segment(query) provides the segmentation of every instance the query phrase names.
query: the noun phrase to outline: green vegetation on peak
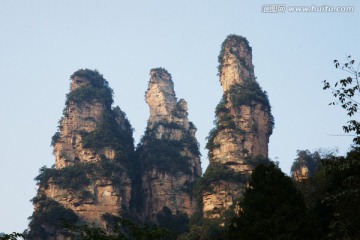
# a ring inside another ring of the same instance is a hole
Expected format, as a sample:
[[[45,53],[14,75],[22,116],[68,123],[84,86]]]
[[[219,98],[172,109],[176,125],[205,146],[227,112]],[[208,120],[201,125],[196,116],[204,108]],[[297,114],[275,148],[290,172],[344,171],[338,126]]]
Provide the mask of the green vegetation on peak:
[[[116,120],[116,113],[117,112],[113,111],[109,113],[104,113],[103,117],[100,123],[99,122],[95,131],[89,132],[82,131],[80,133],[82,137],[82,142],[84,147],[93,149],[99,151],[104,148],[108,147],[114,149],[116,153],[115,159],[123,162],[127,162],[131,156],[133,152],[134,148],[134,141],[132,136],[133,132],[131,125],[126,117],[125,113],[122,113],[125,119],[124,123],[126,130],[123,130]]]
[[[153,68],[149,71],[151,72],[155,72],[156,75],[160,77],[161,77],[162,74],[166,74],[170,76],[170,80],[172,78],[171,75],[165,68],[161,67],[156,67],[158,68]]]
[[[239,35],[233,34],[229,34],[226,38],[223,43],[224,43],[224,45],[228,44],[228,43],[240,45],[238,44],[245,44],[246,46],[247,47],[251,49],[251,48],[248,41],[245,37]]]
[[[70,79],[74,81],[75,77],[84,78],[88,80],[91,85],[97,88],[108,87],[109,87],[108,81],[104,79],[103,75],[98,72],[97,70],[83,69],[79,69],[70,76]]]
[[[268,97],[267,92],[262,90],[260,86],[256,81],[248,79],[244,79],[246,80],[241,84],[237,85],[233,85],[224,95],[226,97],[228,96],[233,106],[236,107],[243,105],[251,106],[255,103],[259,103],[262,104],[263,108],[269,111],[271,110],[271,106]]]
[[[248,40],[244,37],[238,35],[232,34],[231,34],[227,36],[227,37],[224,41],[221,46],[221,50],[219,55],[218,58],[219,65],[218,66],[218,74],[220,77],[222,69],[224,65],[224,56],[226,51],[227,50],[225,49],[230,47],[230,51],[231,53],[236,55],[239,60],[243,65],[245,67],[249,69],[251,68],[249,67],[241,56],[239,56],[237,52],[233,51],[231,47],[236,47],[241,45],[245,45],[251,51],[252,49],[249,44]]]
[[[80,103],[81,102],[90,102],[95,99],[99,101],[103,101],[107,107],[111,107],[113,100],[113,91],[110,87],[108,83],[98,71],[94,70],[84,69],[80,69],[70,76],[73,81],[76,77],[85,78],[90,84],[76,89],[72,91],[66,95],[66,106],[69,106],[70,102]]]

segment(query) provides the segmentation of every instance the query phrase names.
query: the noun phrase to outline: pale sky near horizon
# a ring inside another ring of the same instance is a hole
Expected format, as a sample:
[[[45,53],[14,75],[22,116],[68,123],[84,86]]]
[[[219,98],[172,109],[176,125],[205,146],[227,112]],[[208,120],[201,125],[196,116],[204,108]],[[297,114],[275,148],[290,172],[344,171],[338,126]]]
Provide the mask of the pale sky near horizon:
[[[53,165],[55,161],[50,144],[51,137],[55,132],[64,107],[65,96],[69,89],[69,75],[81,68],[97,69],[109,82],[114,91],[114,101],[126,114],[135,130],[134,137],[137,143],[144,131],[149,113],[144,97],[149,77],[149,69],[156,67],[165,67],[172,75],[177,97],[186,99],[189,109],[189,118],[198,128],[197,136],[202,153],[203,172],[208,164],[205,139],[213,125],[215,107],[220,100],[222,92],[217,73],[217,59],[221,44],[228,34],[238,34],[247,38],[253,50],[253,62],[258,82],[268,94],[275,120],[275,128],[269,142],[269,157],[279,162],[281,169],[288,174],[297,149],[338,148],[340,154],[344,154],[351,146],[351,137],[335,136],[343,134],[341,126],[347,121],[346,113],[338,107],[327,106],[332,99],[330,92],[323,91],[321,82],[325,79],[333,81],[346,77],[347,73],[334,69],[333,59],[345,60],[346,55],[350,54],[360,62],[359,35],[360,5],[358,1],[271,1],[264,0],[247,3],[236,0],[200,0],[196,1],[142,0],[128,1],[116,0],[57,0],[0,0],[0,133],[1,170],[0,179],[0,232],[24,231],[34,208],[29,200],[35,196],[37,188],[34,179],[40,167]],[[344,13],[293,12],[273,13],[264,13],[260,10],[264,4],[285,2],[287,7],[294,5],[309,6],[354,6],[354,12]]]

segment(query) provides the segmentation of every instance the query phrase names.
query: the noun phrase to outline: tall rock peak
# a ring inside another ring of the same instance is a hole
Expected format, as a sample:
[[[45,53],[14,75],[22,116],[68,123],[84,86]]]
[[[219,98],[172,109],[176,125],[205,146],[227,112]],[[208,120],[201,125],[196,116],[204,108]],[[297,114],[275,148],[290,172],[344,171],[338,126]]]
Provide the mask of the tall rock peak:
[[[67,166],[71,166],[77,163],[88,162],[96,162],[101,160],[101,154],[114,161],[117,150],[120,155],[119,148],[115,143],[117,137],[118,141],[120,136],[111,136],[113,137],[115,141],[111,141],[98,145],[94,142],[100,133],[106,130],[101,128],[109,128],[111,123],[118,124],[118,126],[114,126],[120,135],[130,143],[132,139],[132,133],[130,125],[127,120],[124,113],[119,109],[112,111],[111,106],[113,102],[112,95],[112,89],[108,86],[108,82],[96,71],[82,69],[74,73],[71,77],[70,91],[67,95],[66,105],[64,111],[64,115],[60,121],[59,131],[53,137],[54,152],[56,159],[56,167],[60,169]],[[123,151],[127,152],[132,151],[131,146],[127,143]]]
[[[196,127],[188,120],[187,103],[184,99],[177,100],[174,90],[174,85],[170,74],[164,68],[158,68],[150,70],[150,79],[148,88],[146,92],[146,100],[150,109],[150,115],[146,131],[137,150],[142,168],[142,191],[144,195],[143,209],[145,209],[143,218],[153,222],[157,222],[157,215],[166,208],[170,210],[174,215],[178,213],[186,214],[190,216],[194,213],[196,206],[195,197],[192,196],[191,187],[194,183],[201,175],[200,153],[198,147],[198,143],[195,137]]]
[[[177,100],[174,89],[174,84],[171,76],[165,69],[161,68],[155,68],[150,71],[150,79],[147,92],[146,90],[146,101],[149,106],[150,110],[150,117],[148,123],[151,125],[157,122],[165,121],[168,122],[176,122],[179,124],[184,125],[188,128],[189,122],[187,118],[187,103],[184,99]]]
[[[211,163],[220,163],[229,168],[239,171],[251,171],[251,167],[246,160],[250,158],[260,155],[264,157],[268,157],[268,147],[269,137],[272,133],[273,123],[270,104],[266,92],[263,91],[255,79],[251,53],[251,49],[247,40],[241,36],[229,35],[224,42],[219,56],[220,66],[220,81],[224,91],[222,99],[216,108],[216,126],[210,134],[207,147],[209,150],[209,159]]]
[[[204,176],[211,176],[207,172],[215,171],[217,169],[226,172],[232,172],[239,177],[232,179],[212,181],[207,181],[210,185],[208,189],[214,189],[211,191],[205,191],[203,195],[203,209],[206,217],[217,217],[224,209],[234,206],[235,198],[240,195],[246,184],[244,180],[252,171],[257,162],[266,159],[268,155],[268,146],[269,138],[272,132],[273,124],[273,118],[271,114],[271,107],[266,92],[264,92],[256,81],[252,61],[252,51],[247,40],[241,36],[229,35],[223,43],[219,57],[219,68],[220,82],[224,91],[222,99],[216,108],[215,114],[216,118],[216,126],[209,134],[207,146],[209,153],[210,166]]]
[[[96,71],[85,69],[81,69],[71,76],[70,91],[67,98],[63,116],[60,121],[59,129],[52,139],[56,164],[56,168],[42,168],[39,175],[36,179],[39,187],[37,195],[34,199],[35,210],[30,223],[29,239],[66,239],[64,238],[52,238],[56,235],[66,234],[60,227],[64,217],[69,223],[80,222],[97,226],[105,226],[103,214],[117,215],[122,212],[129,211],[132,187],[132,180],[130,176],[131,159],[134,153],[134,149],[131,125],[119,107],[112,108],[112,90],[101,74]]]

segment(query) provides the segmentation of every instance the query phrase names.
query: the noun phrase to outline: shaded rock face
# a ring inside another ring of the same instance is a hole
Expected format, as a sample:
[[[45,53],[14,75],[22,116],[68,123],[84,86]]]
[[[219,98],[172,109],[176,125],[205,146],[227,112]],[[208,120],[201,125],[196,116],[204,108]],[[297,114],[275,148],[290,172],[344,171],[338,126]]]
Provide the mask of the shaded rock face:
[[[112,101],[112,91],[107,82],[98,72],[86,69],[75,72],[71,77],[70,92],[67,96],[66,106],[64,110],[64,115],[60,121],[59,131],[54,136],[52,140],[56,162],[56,168],[41,169],[40,174],[37,178],[39,187],[37,198],[45,198],[55,202],[66,209],[72,210],[81,222],[98,226],[106,227],[102,218],[103,214],[117,215],[129,210],[132,190],[132,180],[129,174],[129,170],[134,149],[131,126],[126,117],[119,107],[111,108]],[[30,239],[36,239],[37,232],[30,227]],[[37,212],[36,207],[33,216],[50,214],[46,212]],[[41,239],[51,239],[51,235],[44,235]],[[53,227],[49,226],[42,232],[49,232]],[[39,219],[34,226],[43,224]],[[44,210],[49,209],[44,202]]]
[[[197,142],[195,136],[196,129],[192,123],[188,121],[187,105],[186,101],[182,99],[178,101],[175,95],[173,82],[169,73],[165,69],[159,68],[150,70],[150,79],[148,89],[146,93],[146,100],[150,109],[150,116],[145,134],[137,150],[142,168],[141,178],[141,187],[144,200],[142,204],[143,212],[143,218],[156,223],[156,216],[164,207],[168,207],[174,215],[178,212],[187,213],[189,217],[194,213],[196,206],[195,197],[192,196],[192,186],[196,180],[201,176],[201,168],[200,155]]]
[[[219,68],[220,82],[224,92],[222,99],[216,109],[216,126],[209,134],[207,147],[209,150],[209,158],[210,164],[220,163],[221,165],[238,173],[250,175],[256,163],[256,157],[268,158],[268,146],[269,138],[272,132],[273,124],[273,119],[270,110],[270,105],[266,93],[261,88],[255,80],[254,69],[252,62],[252,51],[247,40],[242,37],[234,35],[229,35],[222,45],[222,49],[219,58]],[[217,190],[212,193],[203,192],[203,207],[204,215],[210,217],[215,217],[219,215],[215,210],[221,206],[225,209],[234,204],[234,200],[244,187],[244,183],[234,184],[226,184],[222,181],[213,182],[217,186]]]

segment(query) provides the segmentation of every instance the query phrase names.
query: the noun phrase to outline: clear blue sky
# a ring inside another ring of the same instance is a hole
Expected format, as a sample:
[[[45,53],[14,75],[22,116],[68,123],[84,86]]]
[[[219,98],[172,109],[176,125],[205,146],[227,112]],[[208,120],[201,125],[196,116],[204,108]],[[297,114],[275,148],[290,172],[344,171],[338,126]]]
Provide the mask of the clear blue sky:
[[[33,209],[29,200],[35,196],[37,188],[33,180],[42,165],[52,166],[55,162],[49,140],[56,130],[65,102],[65,95],[69,89],[69,76],[79,68],[98,69],[109,82],[115,93],[115,103],[125,111],[135,131],[135,140],[139,140],[144,131],[149,113],[144,97],[151,68],[162,66],[172,74],[178,98],[187,99],[189,107],[189,118],[198,127],[197,138],[201,145],[203,169],[208,165],[207,152],[204,148],[206,135],[213,126],[214,110],[222,94],[217,75],[217,58],[222,42],[228,34],[238,34],[246,37],[252,47],[256,75],[261,86],[268,92],[275,120],[275,128],[269,144],[270,156],[273,160],[278,160],[283,171],[288,173],[297,149],[339,148],[340,153],[346,152],[351,144],[351,137],[331,136],[342,133],[342,125],[347,119],[343,110],[327,105],[331,100],[330,92],[323,92],[321,81],[325,79],[334,80],[347,76],[333,67],[332,60],[336,58],[343,60],[348,53],[360,60],[359,38],[360,8],[358,1],[281,1],[289,5],[308,5],[355,6],[354,13],[261,13],[261,7],[267,0],[247,2],[236,0],[185,0],[181,1],[157,0],[146,1],[96,0],[53,0],[0,0],[0,133],[1,170],[0,177],[0,232],[23,231],[28,225],[27,217],[32,214]]]

